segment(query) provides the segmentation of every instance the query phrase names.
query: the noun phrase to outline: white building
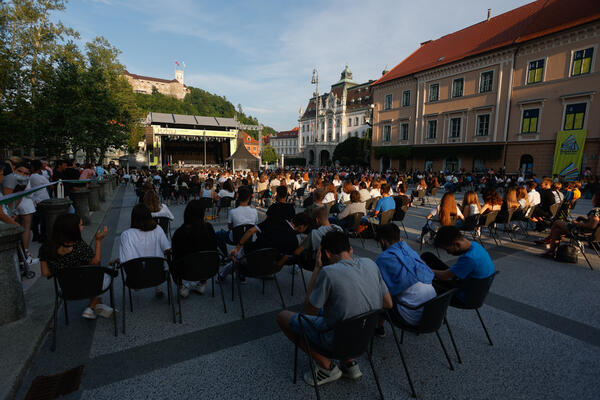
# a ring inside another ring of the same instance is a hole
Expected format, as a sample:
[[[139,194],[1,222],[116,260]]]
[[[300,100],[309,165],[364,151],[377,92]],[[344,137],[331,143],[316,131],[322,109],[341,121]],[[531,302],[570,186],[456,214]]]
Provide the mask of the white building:
[[[319,96],[318,116],[316,116],[317,109],[315,97],[311,98],[305,111],[300,113],[299,124],[300,128],[297,151],[306,159],[309,165],[325,165],[332,157],[335,146],[350,137],[365,137],[370,126],[367,124],[370,113],[372,101],[371,86],[372,80],[365,83],[359,84],[353,81],[351,72],[347,65],[342,73],[339,81],[331,86],[330,92]]]
[[[298,155],[298,127],[291,129],[293,130],[280,132],[275,136],[270,136],[269,141],[270,145],[274,148],[278,156],[284,155],[286,157],[294,157]]]

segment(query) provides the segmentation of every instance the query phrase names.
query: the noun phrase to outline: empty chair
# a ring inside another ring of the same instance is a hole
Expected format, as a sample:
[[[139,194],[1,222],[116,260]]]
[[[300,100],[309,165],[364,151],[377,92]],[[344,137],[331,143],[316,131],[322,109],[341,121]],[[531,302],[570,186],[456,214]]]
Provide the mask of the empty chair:
[[[180,288],[184,280],[189,281],[206,281],[211,279],[212,283],[212,295],[214,298],[214,277],[218,274],[219,270],[220,260],[217,251],[200,251],[186,255],[180,260],[174,260],[171,264],[171,275]],[[221,280],[217,280],[219,285],[223,305],[225,314],[227,312]],[[181,296],[178,296],[179,322],[182,323],[182,313]]]
[[[171,284],[171,280],[169,270],[165,268],[166,259],[159,257],[143,257],[133,259],[121,264],[120,264],[122,283],[123,281],[122,302],[123,333],[126,333],[126,301],[125,290],[128,289],[131,313],[133,310],[133,301],[131,289],[137,290],[149,288],[158,286],[165,282],[167,283],[168,297],[168,303],[172,306],[173,322],[176,323],[174,302],[172,301]]]
[[[110,293],[110,301],[113,312],[114,334],[118,336],[116,316],[114,305],[113,278],[117,276],[118,272],[113,268],[95,265],[87,265],[89,266],[72,267],[57,270],[54,275],[55,302],[53,314],[53,338],[51,350],[55,351],[56,345],[58,310],[60,304],[60,300],[62,299],[64,307],[66,325],[69,325],[69,321],[67,301],[89,299],[99,296],[107,291]],[[110,285],[105,289],[103,289],[104,277],[106,273],[111,277]]]
[[[372,359],[372,345],[370,351],[369,346],[374,336],[375,329],[381,318],[383,310],[375,310],[358,315],[339,322],[332,328],[333,334],[332,350],[330,351],[319,347],[315,344],[308,341],[307,337],[304,331],[303,324],[309,324],[310,322],[303,314],[299,314],[299,322],[303,335],[303,341],[306,346],[307,354],[310,354],[311,348],[315,351],[324,356],[332,359],[345,360],[358,357],[366,353],[371,367],[378,390],[382,400],[384,397],[376,371]],[[296,383],[297,371],[298,345],[296,342],[294,357],[294,375],[293,382]],[[314,382],[317,381],[313,363],[309,355],[309,363]],[[317,399],[320,399],[319,386],[315,384],[314,386]]]

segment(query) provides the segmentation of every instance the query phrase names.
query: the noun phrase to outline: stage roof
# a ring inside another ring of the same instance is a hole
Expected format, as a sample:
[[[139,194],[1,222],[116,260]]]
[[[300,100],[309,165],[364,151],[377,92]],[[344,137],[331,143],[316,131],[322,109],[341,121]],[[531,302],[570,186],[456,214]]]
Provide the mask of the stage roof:
[[[150,112],[147,117],[147,122],[150,124],[169,124],[194,127],[216,127],[237,129],[239,124],[235,119],[231,118],[212,117],[175,114]]]

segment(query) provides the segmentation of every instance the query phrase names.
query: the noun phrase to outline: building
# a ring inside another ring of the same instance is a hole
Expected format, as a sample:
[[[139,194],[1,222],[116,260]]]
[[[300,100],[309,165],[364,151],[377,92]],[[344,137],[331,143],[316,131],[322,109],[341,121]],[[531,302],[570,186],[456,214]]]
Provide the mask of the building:
[[[311,98],[304,113],[300,112],[299,125],[299,136],[297,153],[302,155],[310,165],[327,165],[331,160],[335,146],[352,136],[365,137],[370,126],[367,124],[372,102],[371,86],[372,81],[360,84],[353,81],[352,73],[347,66],[342,72],[339,81],[332,85],[329,92],[318,96],[318,104],[315,100],[315,97]]]
[[[245,132],[241,132],[243,133],[243,142],[247,150],[255,157],[261,158],[260,157],[260,151],[259,144],[258,140],[252,137]]]
[[[153,88],[155,88],[160,93],[164,95],[174,97],[180,100],[184,99],[189,90],[184,83],[184,70],[175,70],[175,79],[169,80],[132,74],[125,70],[124,75],[132,86],[135,93],[152,94]]]
[[[271,136],[269,139],[269,143],[275,150],[278,156],[284,155],[286,157],[298,157],[298,134],[299,128],[295,127],[291,130],[278,132],[277,136]]]
[[[504,167],[508,173],[534,173],[538,175],[566,172],[569,166],[580,170],[589,166],[595,174],[600,173],[598,158],[600,151],[600,103],[594,98],[600,88],[600,64],[598,58],[600,35],[600,3],[586,0],[539,0],[486,20],[435,40],[423,42],[418,49],[373,84],[374,119],[371,163],[373,168],[482,171]]]

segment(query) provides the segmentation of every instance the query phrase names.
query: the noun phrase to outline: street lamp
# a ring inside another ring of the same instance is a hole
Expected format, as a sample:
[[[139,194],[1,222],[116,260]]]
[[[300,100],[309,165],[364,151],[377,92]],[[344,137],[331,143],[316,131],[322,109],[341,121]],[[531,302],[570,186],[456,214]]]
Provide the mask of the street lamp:
[[[313,134],[314,135],[313,140],[315,143],[317,140],[318,118],[319,111],[318,86],[319,81],[318,72],[316,69],[313,69],[311,84],[313,84],[316,86],[315,93],[315,101],[316,107],[315,120],[315,124]]]
[[[365,121],[366,124],[371,127],[373,126],[373,117],[375,105],[374,104],[370,104],[369,109],[368,108],[365,112],[366,116]]]

